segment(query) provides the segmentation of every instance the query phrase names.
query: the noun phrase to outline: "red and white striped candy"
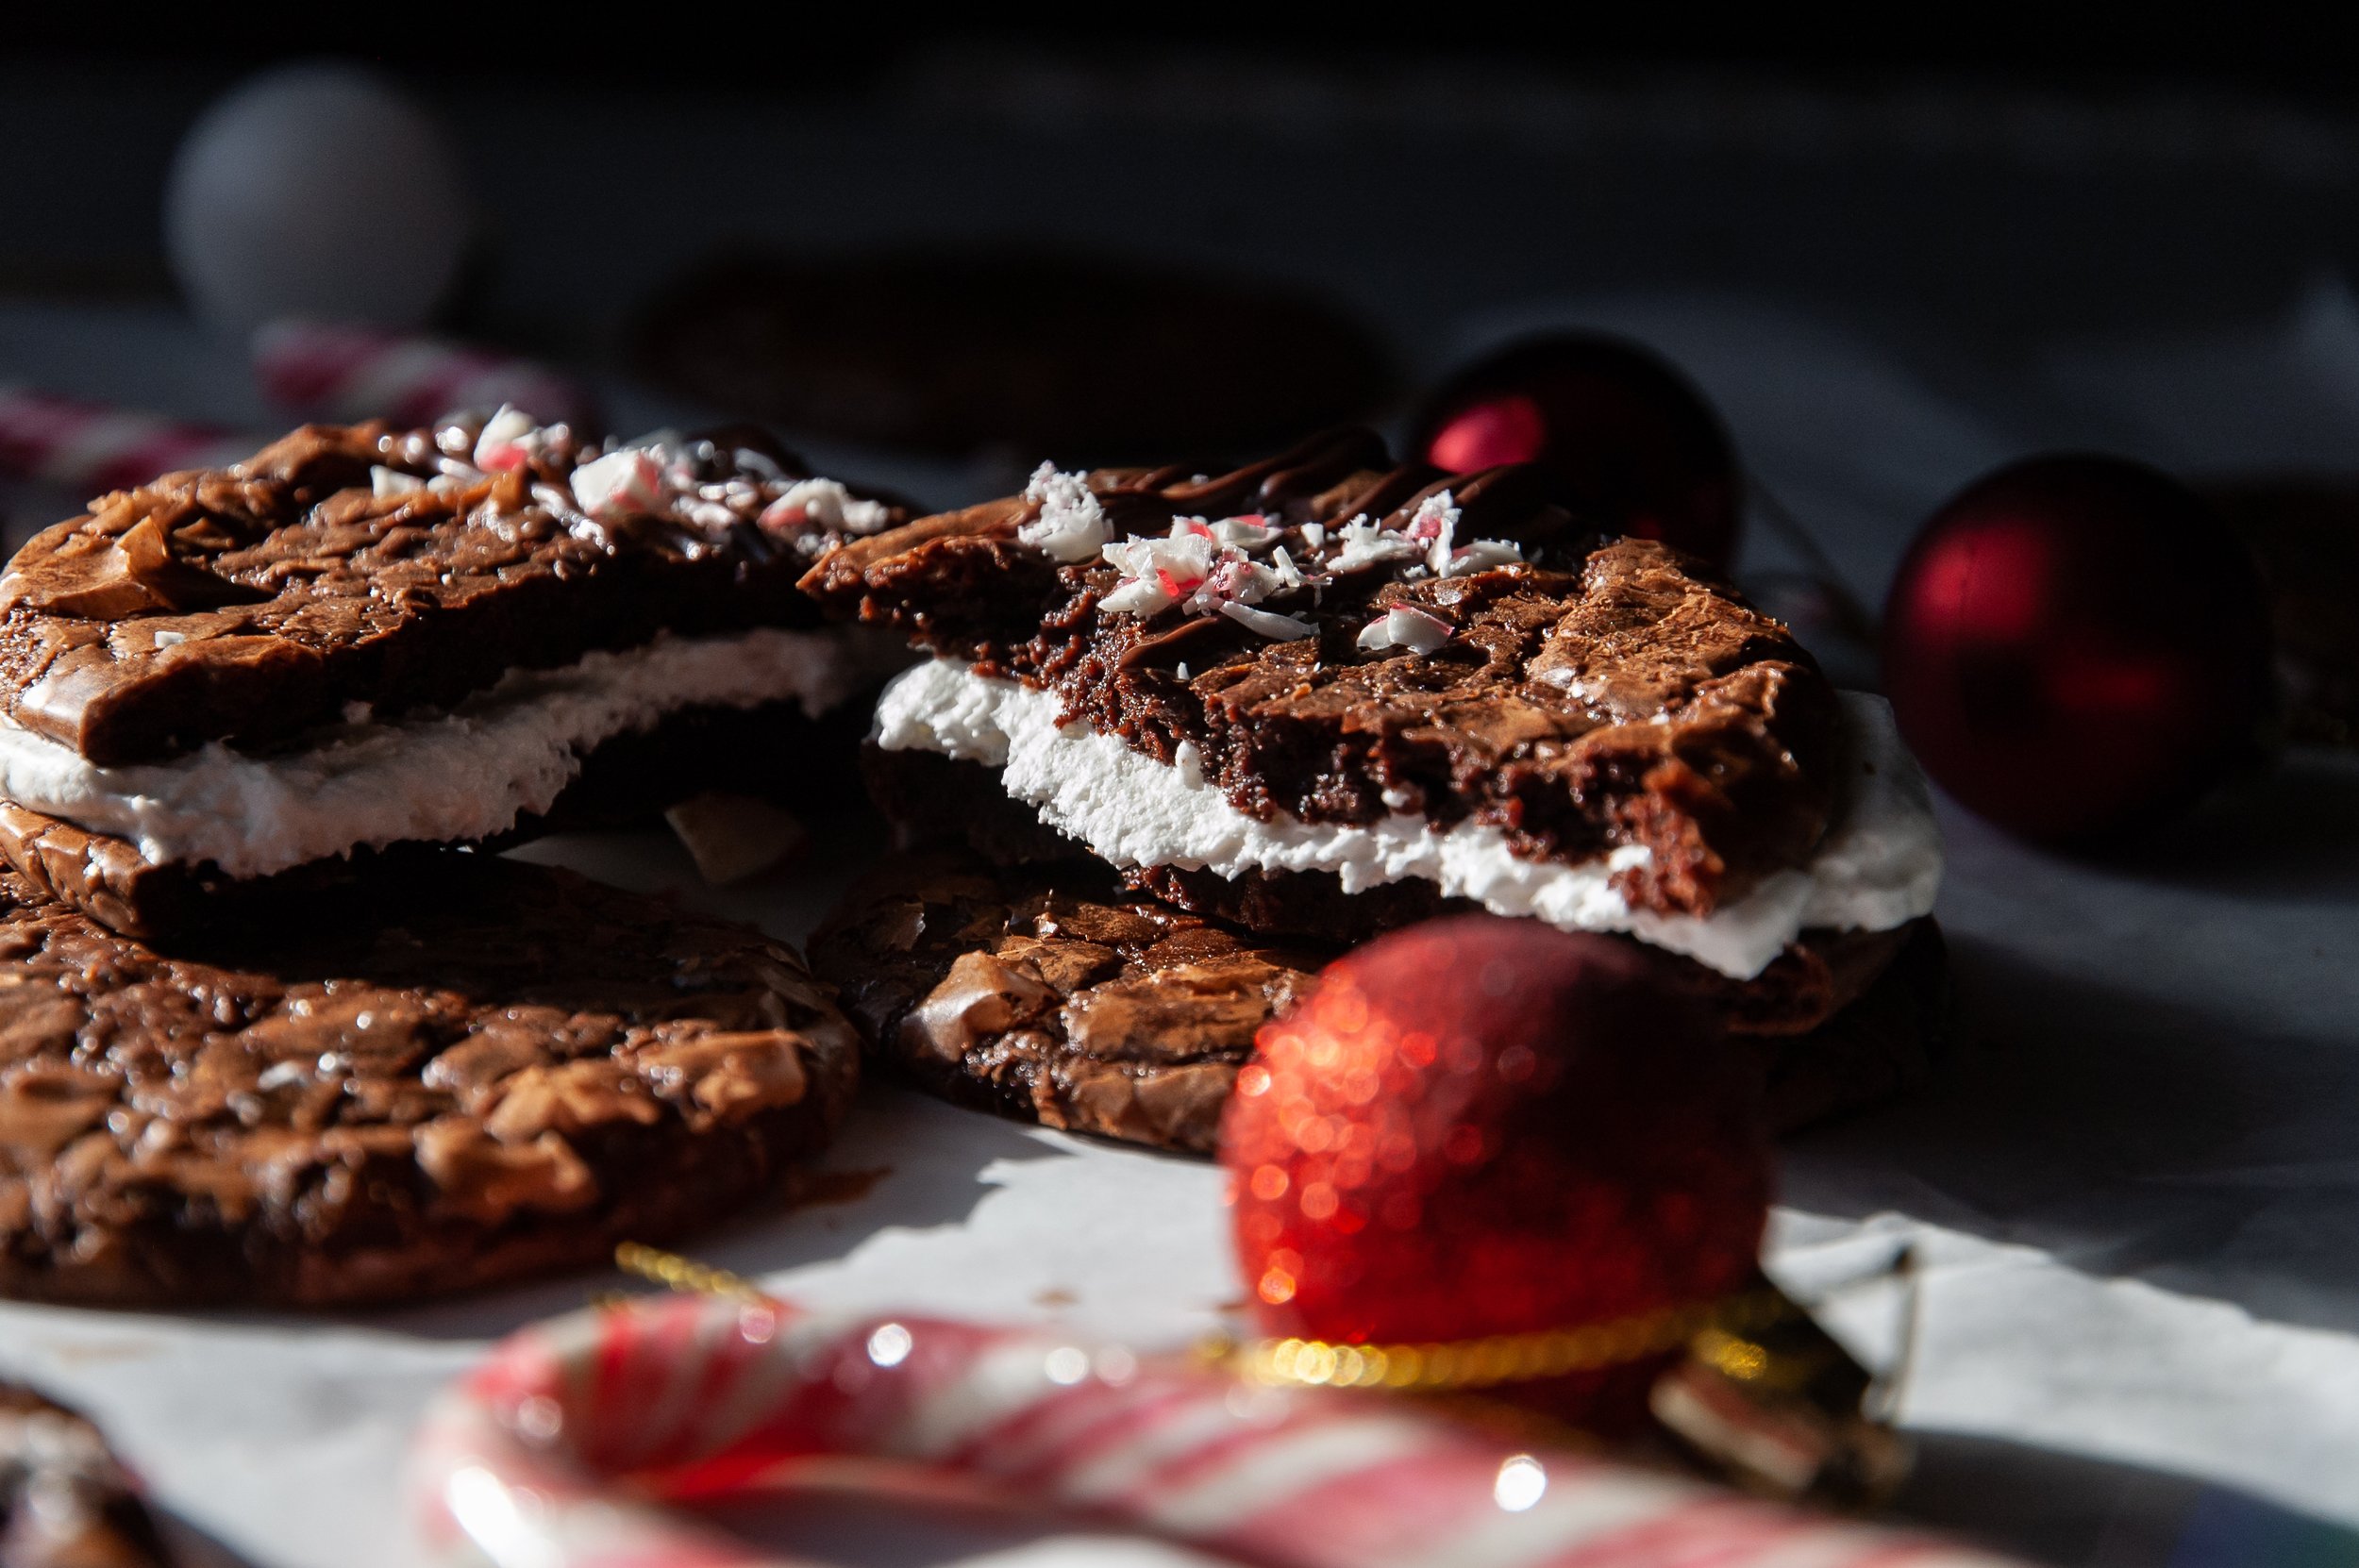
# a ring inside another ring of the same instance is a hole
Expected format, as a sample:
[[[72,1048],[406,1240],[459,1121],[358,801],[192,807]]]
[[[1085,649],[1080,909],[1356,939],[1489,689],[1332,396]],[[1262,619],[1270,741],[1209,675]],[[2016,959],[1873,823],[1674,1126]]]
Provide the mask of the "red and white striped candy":
[[[797,1463],[822,1458],[892,1461],[921,1491],[956,1484],[1267,1568],[2003,1568],[1999,1560],[1950,1543],[1823,1518],[1569,1450],[1526,1449],[1386,1395],[1248,1385],[1192,1359],[1146,1359],[1031,1333],[926,1319],[805,1313],[785,1305],[683,1295],[560,1319],[517,1335],[431,1407],[414,1446],[412,1476],[427,1543],[440,1564],[582,1568],[786,1568],[786,1560],[663,1508],[781,1482]]]
[[[67,398],[22,387],[0,386],[0,472],[89,495],[139,485],[173,470],[226,464],[251,455],[259,442],[219,427]]]
[[[456,409],[514,407],[542,422],[580,421],[590,413],[590,400],[577,385],[545,367],[444,341],[349,325],[282,319],[258,329],[252,342],[253,368],[265,396],[296,415],[347,422],[382,417],[403,425],[426,425]]]

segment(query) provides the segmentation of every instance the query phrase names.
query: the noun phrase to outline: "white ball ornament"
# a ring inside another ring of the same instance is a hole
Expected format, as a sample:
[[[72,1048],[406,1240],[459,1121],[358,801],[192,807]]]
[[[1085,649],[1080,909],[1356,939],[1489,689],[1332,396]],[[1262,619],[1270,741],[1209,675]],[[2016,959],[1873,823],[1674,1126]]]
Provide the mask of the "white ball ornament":
[[[245,82],[205,110],[178,148],[168,180],[164,214],[166,244],[175,274],[197,313],[212,326],[239,339],[272,320],[297,317],[405,328],[422,325],[451,284],[469,236],[469,204],[457,157],[436,120],[381,77],[357,67],[315,63],[272,70]]]

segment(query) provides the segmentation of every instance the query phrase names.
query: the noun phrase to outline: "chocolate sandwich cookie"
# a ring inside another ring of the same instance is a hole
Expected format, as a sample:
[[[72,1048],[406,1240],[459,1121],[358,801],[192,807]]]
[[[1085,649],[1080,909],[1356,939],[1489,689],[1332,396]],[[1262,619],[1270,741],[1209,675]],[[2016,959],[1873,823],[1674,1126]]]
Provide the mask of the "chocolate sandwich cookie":
[[[948,1099],[1053,1126],[1200,1154],[1213,1151],[1223,1105],[1263,1024],[1305,993],[1344,943],[1274,940],[1122,889],[1108,868],[1086,859],[1005,868],[962,850],[941,848],[896,854],[854,891],[811,940],[813,972],[833,984],[873,1054],[897,1075]],[[1941,943],[1932,921],[1919,920],[1889,932],[1818,937],[1797,943],[1759,976],[1736,982],[1686,959],[1658,956],[1665,982],[1698,994],[1749,1046],[1765,1078],[1773,1124],[1782,1132],[1885,1097],[1925,1076],[1940,1032]]]
[[[756,1202],[831,1136],[857,1083],[858,1043],[828,994],[788,950],[755,932],[553,870],[481,855],[437,855],[274,932],[157,949],[42,899],[22,878],[0,873],[0,1293],[89,1304],[175,1306],[229,1301],[311,1305],[406,1300],[602,1260],[621,1239],[659,1240]]]
[[[1128,261],[995,250],[963,256],[902,251],[822,259],[735,257],[703,266],[669,286],[643,310],[631,335],[641,374],[704,404],[796,430],[960,456],[986,448],[1081,453],[1104,461],[1171,449],[1243,450],[1342,419],[1370,417],[1397,389],[1386,351],[1364,328],[1331,306],[1275,285]]]
[[[25,1388],[0,1381],[0,1564],[8,1568],[160,1568],[173,1560],[154,1522],[99,1429],[85,1417]]]
[[[634,825],[697,794],[750,796],[797,809],[839,810],[860,799],[861,738],[869,721],[861,702],[848,700],[814,718],[792,704],[761,703],[747,709],[698,708],[669,715],[647,729],[618,734],[578,756],[574,773],[544,811],[520,810],[506,828],[472,841],[472,848],[496,851],[550,832],[579,832]],[[0,859],[51,899],[69,904],[124,934],[159,939],[236,923],[267,928],[294,917],[300,906],[444,852],[443,843],[409,840],[367,845],[264,875],[232,876],[218,861],[150,859],[133,838],[99,833],[0,798]]]
[[[856,541],[820,561],[804,586],[836,614],[898,629],[935,657],[895,679],[878,706],[876,745],[956,763],[967,782],[881,792],[978,801],[1004,795],[1156,896],[1271,934],[1364,934],[1462,902],[1573,928],[1623,932],[1739,981],[1760,975],[1808,933],[1894,930],[1929,911],[1939,876],[1939,842],[1924,784],[1879,699],[1837,692],[1789,632],[1700,563],[1653,541],[1594,539],[1532,470],[1513,467],[1456,477],[1390,461],[1374,436],[1345,430],[1236,472],[1043,469],[1025,493]],[[975,809],[971,820],[1004,853],[1020,842],[1000,814]]]
[[[308,426],[229,470],[182,473],[110,496],[28,542],[0,578],[0,797],[89,841],[77,872],[56,850],[67,838],[19,821],[0,833],[0,851],[55,894],[139,934],[211,889],[282,876],[388,845],[491,842],[544,818],[603,746],[645,736],[633,789],[651,805],[729,782],[699,776],[677,738],[740,722],[789,747],[800,726],[873,685],[892,660],[877,644],[823,626],[795,581],[828,548],[897,522],[900,509],[802,473],[788,457],[755,442],[663,437],[611,448],[506,411],[426,430]]]

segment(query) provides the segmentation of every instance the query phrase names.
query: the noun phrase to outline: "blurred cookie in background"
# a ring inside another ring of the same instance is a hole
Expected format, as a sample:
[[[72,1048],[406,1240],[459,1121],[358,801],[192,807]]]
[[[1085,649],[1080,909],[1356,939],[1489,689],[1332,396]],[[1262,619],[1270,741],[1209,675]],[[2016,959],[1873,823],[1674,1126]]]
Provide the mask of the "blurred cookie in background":
[[[1398,385],[1385,345],[1341,309],[1278,284],[1122,260],[1018,251],[983,255],[899,250],[804,259],[747,252],[711,260],[672,280],[640,309],[629,334],[632,364],[647,379],[714,409],[820,436],[960,456],[995,447],[1067,462],[1119,462],[1179,449],[1217,455],[1367,415],[1386,404]]]
[[[0,1381],[0,1564],[8,1568],[151,1568],[173,1560],[153,1521],[98,1428],[83,1416],[19,1385]]]

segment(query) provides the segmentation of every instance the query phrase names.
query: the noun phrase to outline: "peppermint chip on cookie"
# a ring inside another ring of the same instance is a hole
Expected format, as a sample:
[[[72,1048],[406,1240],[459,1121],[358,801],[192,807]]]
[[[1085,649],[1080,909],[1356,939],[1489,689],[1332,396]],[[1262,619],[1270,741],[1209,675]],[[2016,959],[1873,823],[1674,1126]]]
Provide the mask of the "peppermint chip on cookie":
[[[900,521],[902,509],[815,476],[753,432],[656,436],[609,446],[508,410],[424,428],[308,426],[228,469],[188,471],[109,495],[29,541],[0,576],[0,854],[47,893],[127,934],[154,937],[198,926],[251,894],[343,879],[349,861],[421,845],[501,843],[563,819],[586,776],[605,802],[650,811],[706,790],[751,788],[819,771],[845,745],[814,727],[900,661],[889,645],[825,625],[795,582],[827,550]]]

